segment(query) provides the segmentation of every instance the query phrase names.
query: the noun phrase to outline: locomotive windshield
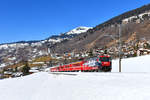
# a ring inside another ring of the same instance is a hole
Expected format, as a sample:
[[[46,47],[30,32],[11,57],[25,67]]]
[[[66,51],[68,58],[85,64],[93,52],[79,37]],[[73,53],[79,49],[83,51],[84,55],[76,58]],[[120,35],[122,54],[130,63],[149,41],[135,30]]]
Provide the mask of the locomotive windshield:
[[[100,61],[105,62],[109,62],[110,61],[110,57],[100,57]]]

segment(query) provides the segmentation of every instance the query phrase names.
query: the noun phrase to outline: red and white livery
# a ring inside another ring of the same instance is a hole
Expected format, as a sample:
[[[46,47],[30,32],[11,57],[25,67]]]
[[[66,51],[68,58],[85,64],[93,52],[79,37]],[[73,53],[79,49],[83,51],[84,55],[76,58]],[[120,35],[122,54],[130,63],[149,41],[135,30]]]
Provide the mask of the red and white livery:
[[[86,72],[110,72],[112,68],[111,57],[107,55],[101,55],[101,56],[94,58],[92,58],[86,61],[81,61],[69,64],[62,65],[51,67],[50,70],[52,72],[79,72],[77,71]]]

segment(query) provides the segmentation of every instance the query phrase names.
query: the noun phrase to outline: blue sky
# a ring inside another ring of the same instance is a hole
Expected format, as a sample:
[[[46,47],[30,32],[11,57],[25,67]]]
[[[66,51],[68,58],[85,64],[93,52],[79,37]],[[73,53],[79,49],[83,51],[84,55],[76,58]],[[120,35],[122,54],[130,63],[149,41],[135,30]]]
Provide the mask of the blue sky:
[[[123,13],[130,10],[140,7],[146,4],[150,3],[150,1],[148,0],[0,0],[0,43],[6,43],[24,40],[39,40],[44,39],[52,35],[53,35],[68,31],[76,27],[81,26],[86,26],[93,27],[113,17]]]

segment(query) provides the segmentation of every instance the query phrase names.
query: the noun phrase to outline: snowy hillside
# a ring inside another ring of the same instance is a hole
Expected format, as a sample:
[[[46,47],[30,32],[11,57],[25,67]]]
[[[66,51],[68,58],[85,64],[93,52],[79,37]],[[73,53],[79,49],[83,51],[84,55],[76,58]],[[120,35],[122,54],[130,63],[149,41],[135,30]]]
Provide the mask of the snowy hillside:
[[[14,79],[12,79],[0,80],[0,97],[4,100],[147,100],[147,98],[150,98],[150,94],[149,96],[150,90],[150,74],[138,73],[92,73],[94,74],[88,73],[79,73],[79,74],[75,76],[59,75],[54,75],[46,73],[39,73],[28,76]]]
[[[78,27],[74,29],[68,32],[63,33],[58,35],[52,36],[51,36],[48,38],[44,40],[34,41],[23,41],[12,43],[4,44],[0,44],[0,67],[5,67],[9,65],[13,65],[15,61],[15,63],[17,63],[21,61],[21,55],[24,58],[28,58],[28,60],[31,60],[40,56],[44,56],[49,54],[50,48],[48,52],[47,49],[48,48],[52,47],[58,43],[58,44],[65,40],[69,40],[78,35],[84,32],[85,32],[91,28],[92,27]],[[25,53],[25,55],[22,54]]]
[[[46,72],[44,72],[38,73],[23,77],[11,79],[0,80],[0,97],[4,100],[148,100],[148,98],[150,98],[149,92],[150,94],[150,73],[112,73],[118,71],[117,60],[113,62],[113,72],[111,73],[80,73],[82,72],[74,73],[78,75],[62,75],[50,74]],[[150,55],[147,55],[149,56],[145,56],[136,58],[125,59],[122,61],[123,71],[124,72],[150,72],[150,67],[149,69],[150,62],[147,61],[150,59]]]

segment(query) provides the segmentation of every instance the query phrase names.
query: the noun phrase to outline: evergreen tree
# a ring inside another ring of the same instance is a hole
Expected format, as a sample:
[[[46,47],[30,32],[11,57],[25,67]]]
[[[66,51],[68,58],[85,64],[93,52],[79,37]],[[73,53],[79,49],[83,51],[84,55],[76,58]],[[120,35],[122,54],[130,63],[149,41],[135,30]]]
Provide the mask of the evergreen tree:
[[[107,54],[107,50],[105,48],[104,53],[105,54]]]
[[[27,61],[26,60],[25,65],[22,70],[24,76],[25,75],[29,75],[29,72],[30,68]]]
[[[93,53],[91,49],[89,52],[89,57],[93,57]]]

